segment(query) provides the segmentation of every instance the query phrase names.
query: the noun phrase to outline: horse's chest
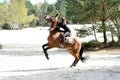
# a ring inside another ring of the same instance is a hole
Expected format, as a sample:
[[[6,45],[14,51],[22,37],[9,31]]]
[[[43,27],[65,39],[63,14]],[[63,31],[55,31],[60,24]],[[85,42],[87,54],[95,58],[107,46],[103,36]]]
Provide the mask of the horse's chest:
[[[48,41],[54,42],[55,41],[58,39],[57,35],[51,35],[48,37]]]

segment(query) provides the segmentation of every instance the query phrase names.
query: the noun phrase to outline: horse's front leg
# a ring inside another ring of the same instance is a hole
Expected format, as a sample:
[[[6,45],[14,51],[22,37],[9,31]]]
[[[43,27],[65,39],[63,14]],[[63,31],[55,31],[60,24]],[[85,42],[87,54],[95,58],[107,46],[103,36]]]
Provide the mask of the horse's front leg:
[[[48,43],[47,43],[43,45],[42,44],[43,51],[48,61],[49,59],[48,55],[47,50],[51,48],[49,47]]]
[[[79,61],[79,57],[78,53],[73,51],[74,50],[67,50],[69,51],[72,56],[73,54],[73,56],[75,59],[70,67],[76,66],[76,65]]]
[[[45,54],[45,48],[48,47],[48,43],[42,45],[43,51]]]
[[[48,55],[47,50],[51,48],[49,47],[48,47],[44,49],[45,57],[46,55],[47,60],[49,60],[49,59]]]
[[[78,64],[79,59],[75,59],[71,66],[70,67],[76,66],[77,62]]]

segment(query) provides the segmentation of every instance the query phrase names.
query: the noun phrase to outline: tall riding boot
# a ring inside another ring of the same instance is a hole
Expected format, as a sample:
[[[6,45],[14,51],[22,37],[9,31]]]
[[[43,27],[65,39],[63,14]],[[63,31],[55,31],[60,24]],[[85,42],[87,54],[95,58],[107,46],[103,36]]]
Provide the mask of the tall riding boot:
[[[63,49],[64,45],[64,35],[62,35],[61,38],[60,43],[60,45]]]

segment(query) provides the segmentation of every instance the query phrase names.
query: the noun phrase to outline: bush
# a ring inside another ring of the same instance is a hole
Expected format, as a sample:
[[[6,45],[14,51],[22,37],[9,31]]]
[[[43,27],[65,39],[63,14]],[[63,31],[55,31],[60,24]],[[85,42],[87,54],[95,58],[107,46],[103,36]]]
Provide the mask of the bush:
[[[110,42],[106,44],[93,40],[91,41],[82,43],[83,45],[85,50],[96,50],[108,48],[120,48],[120,42]]]
[[[1,27],[3,29],[10,30],[11,29],[9,24],[8,23],[4,23]]]
[[[2,49],[2,45],[0,43],[0,49]]]
[[[120,42],[109,42],[108,45],[110,47],[120,47]]]
[[[99,49],[101,46],[103,44],[95,40],[91,40],[93,41],[85,42],[84,41],[83,45],[86,51],[87,50]]]

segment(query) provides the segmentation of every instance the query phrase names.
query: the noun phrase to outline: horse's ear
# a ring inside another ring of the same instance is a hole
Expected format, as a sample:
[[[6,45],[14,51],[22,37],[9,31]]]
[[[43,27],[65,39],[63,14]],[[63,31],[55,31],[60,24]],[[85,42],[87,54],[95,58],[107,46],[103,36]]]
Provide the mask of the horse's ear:
[[[44,20],[46,17],[47,16],[44,16]]]
[[[58,16],[58,12],[55,16],[56,18]]]

